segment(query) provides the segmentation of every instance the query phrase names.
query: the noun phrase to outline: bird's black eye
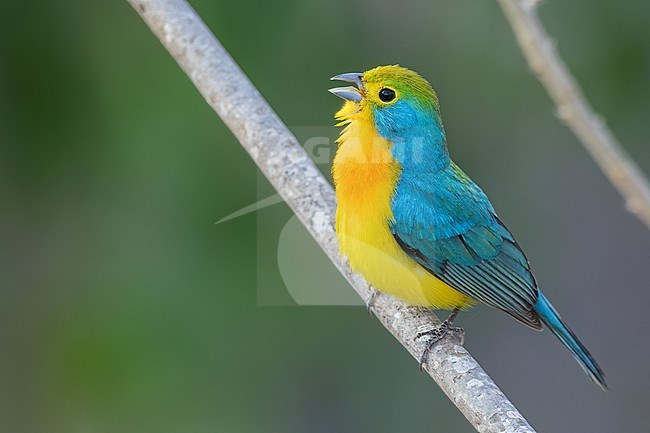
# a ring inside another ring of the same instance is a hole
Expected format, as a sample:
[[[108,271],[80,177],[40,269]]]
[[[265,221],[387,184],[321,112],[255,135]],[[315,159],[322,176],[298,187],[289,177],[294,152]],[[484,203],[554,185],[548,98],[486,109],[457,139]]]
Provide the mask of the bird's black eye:
[[[395,97],[396,96],[395,91],[389,88],[383,88],[379,91],[378,95],[379,99],[383,102],[388,102],[392,101]]]

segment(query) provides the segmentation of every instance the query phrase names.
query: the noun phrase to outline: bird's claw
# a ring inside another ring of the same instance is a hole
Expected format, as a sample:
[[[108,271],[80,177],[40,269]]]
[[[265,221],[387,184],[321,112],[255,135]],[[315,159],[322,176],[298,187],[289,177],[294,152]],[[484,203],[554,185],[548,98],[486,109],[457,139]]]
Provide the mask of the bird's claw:
[[[458,341],[461,346],[464,345],[465,334],[465,330],[461,327],[451,327],[448,332],[452,333],[456,336]]]
[[[465,332],[463,328],[451,326],[459,310],[454,310],[450,316],[450,317],[445,320],[437,327],[426,331],[418,332],[414,338],[414,341],[426,336],[430,337],[428,342],[427,340],[426,346],[419,360],[419,368],[421,372],[424,368],[429,354],[434,345],[444,337],[445,335],[452,334],[459,336],[460,344],[463,345]]]
[[[370,317],[374,316],[372,310],[373,308],[376,300],[379,296],[380,292],[376,289],[373,287],[371,287],[371,294],[369,298],[366,303],[367,312]]]

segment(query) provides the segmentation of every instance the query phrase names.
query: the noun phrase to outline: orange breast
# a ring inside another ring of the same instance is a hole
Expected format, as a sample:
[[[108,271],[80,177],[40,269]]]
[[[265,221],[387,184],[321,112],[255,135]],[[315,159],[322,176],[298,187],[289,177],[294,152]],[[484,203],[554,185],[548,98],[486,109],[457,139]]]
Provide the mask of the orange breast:
[[[406,254],[396,242],[388,224],[392,219],[391,200],[402,169],[390,152],[391,143],[377,134],[370,118],[356,111],[347,116],[349,122],[340,137],[338,150],[333,165],[333,174],[338,202],[336,218],[336,228],[342,254],[348,257],[351,267],[362,275],[379,290],[395,296],[412,305],[447,309],[469,306],[470,300],[428,272]]]

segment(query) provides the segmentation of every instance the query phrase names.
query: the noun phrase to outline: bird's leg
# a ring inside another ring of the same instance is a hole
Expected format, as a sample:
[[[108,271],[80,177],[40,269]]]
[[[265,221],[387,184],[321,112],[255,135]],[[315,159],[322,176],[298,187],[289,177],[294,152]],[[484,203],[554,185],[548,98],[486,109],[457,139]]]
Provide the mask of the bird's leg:
[[[371,292],[371,294],[369,298],[366,302],[366,306],[367,310],[369,316],[372,317],[373,313],[372,314],[372,309],[376,300],[378,297],[380,292],[378,290],[371,286],[370,288]]]
[[[459,308],[455,308],[448,317],[437,327],[427,331],[419,332],[414,339],[415,340],[419,339],[425,336],[429,336],[430,338],[420,359],[419,368],[422,370],[427,360],[429,353],[434,345],[446,335],[449,333],[460,334],[461,344],[462,346],[464,339],[464,332],[463,328],[457,327],[453,327],[453,322],[459,312]]]

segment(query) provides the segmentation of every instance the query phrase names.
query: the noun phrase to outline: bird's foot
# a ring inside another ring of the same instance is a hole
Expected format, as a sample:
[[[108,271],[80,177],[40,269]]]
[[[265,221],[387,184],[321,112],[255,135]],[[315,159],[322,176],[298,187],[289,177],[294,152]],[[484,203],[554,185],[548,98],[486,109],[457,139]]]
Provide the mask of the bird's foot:
[[[429,337],[425,349],[420,357],[419,368],[422,371],[427,361],[428,355],[435,344],[448,334],[452,333],[458,336],[461,346],[464,342],[464,338],[465,332],[463,328],[452,326],[455,318],[459,311],[459,309],[455,309],[446,320],[443,321],[438,327],[418,333],[414,339],[414,341],[424,337]]]
[[[373,314],[372,310],[374,306],[376,300],[379,296],[380,292],[376,289],[373,287],[371,287],[371,294],[369,298],[366,302],[366,306],[368,314],[371,318]]]

